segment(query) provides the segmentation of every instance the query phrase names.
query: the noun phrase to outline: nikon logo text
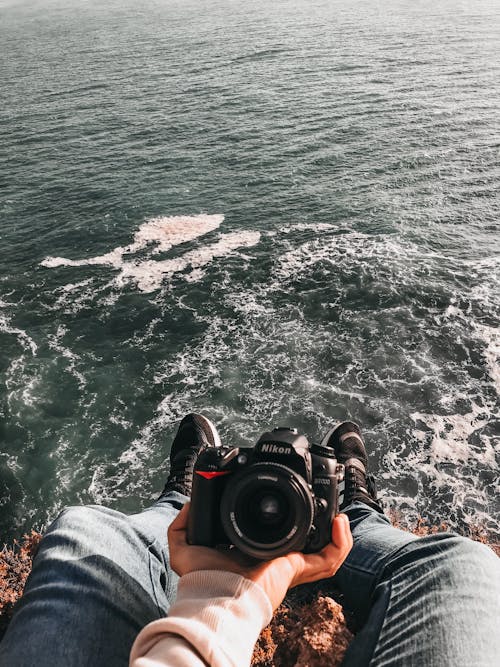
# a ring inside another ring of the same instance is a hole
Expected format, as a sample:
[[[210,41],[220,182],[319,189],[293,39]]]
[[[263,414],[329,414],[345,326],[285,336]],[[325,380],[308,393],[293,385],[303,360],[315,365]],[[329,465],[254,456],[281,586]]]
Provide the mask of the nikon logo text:
[[[266,453],[279,454],[287,454],[291,452],[290,447],[286,446],[281,446],[273,444],[263,444],[260,452]]]

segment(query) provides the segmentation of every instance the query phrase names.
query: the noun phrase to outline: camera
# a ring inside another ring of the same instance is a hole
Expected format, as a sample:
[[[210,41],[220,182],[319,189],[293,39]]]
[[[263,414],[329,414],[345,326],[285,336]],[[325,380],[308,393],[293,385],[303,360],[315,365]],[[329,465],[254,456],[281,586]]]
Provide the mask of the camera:
[[[344,466],[337,463],[333,449],[315,444],[310,445],[306,437],[293,428],[280,427],[263,434],[253,448],[207,447],[201,450],[194,468],[191,504],[188,518],[187,539],[190,544],[214,547],[220,545],[233,545],[246,554],[256,559],[267,560],[295,551],[310,553],[319,551],[331,541],[331,523],[338,510],[338,484],[344,479]]]

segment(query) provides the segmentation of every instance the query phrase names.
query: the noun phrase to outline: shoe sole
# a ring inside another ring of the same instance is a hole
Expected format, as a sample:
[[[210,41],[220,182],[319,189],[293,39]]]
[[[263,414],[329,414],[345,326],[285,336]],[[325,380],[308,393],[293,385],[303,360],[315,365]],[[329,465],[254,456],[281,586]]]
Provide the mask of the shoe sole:
[[[203,415],[197,414],[203,421],[207,429],[211,433],[214,443],[214,447],[221,447],[222,445],[221,439],[215,426],[208,418]]]

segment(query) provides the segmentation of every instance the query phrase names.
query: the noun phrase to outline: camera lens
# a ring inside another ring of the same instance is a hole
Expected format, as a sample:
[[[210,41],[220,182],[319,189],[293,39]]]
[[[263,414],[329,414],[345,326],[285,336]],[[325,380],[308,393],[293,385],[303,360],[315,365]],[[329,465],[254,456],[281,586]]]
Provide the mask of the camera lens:
[[[279,491],[265,485],[261,488],[256,490],[248,489],[236,499],[235,508],[235,515],[238,519],[240,527],[248,538],[255,542],[273,542],[285,536],[291,529],[291,520],[290,505],[285,496]]]
[[[254,465],[234,476],[225,487],[221,503],[221,522],[228,539],[242,551],[251,556],[265,560],[297,550],[303,549],[313,521],[313,504],[311,494],[304,479],[285,465],[261,462]]]
[[[260,501],[258,506],[259,514],[259,518],[262,522],[269,523],[277,523],[283,514],[281,505],[279,500],[276,496],[270,495],[265,495]]]

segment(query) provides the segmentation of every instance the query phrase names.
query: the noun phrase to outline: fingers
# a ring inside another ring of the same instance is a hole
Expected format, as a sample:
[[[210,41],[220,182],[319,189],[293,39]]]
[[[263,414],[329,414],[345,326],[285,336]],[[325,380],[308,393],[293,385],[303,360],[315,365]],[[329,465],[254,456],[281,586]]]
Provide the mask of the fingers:
[[[167,536],[170,550],[180,545],[185,545],[187,542],[186,537],[187,521],[189,509],[189,503],[186,503],[168,528],[167,532]]]
[[[333,576],[344,561],[352,547],[353,542],[348,517],[344,514],[339,514],[332,523],[332,542],[324,547],[319,553],[324,562],[324,567],[321,578]]]
[[[344,550],[347,549],[345,555],[347,555],[352,547],[353,541],[348,517],[344,514],[338,514],[332,523],[332,543],[340,549]]]
[[[346,515],[340,514],[334,520],[332,524],[332,542],[327,545],[319,552],[311,554],[290,554],[293,558],[293,564],[296,574],[293,580],[292,586],[304,583],[308,583],[333,576],[344,561],[352,547],[352,537],[348,519]]]
[[[190,503],[188,501],[183,507],[169,527],[169,530],[176,531],[181,530],[185,530],[187,527],[187,521],[189,510]]]
[[[284,595],[288,587],[315,581],[333,576],[348,555],[353,543],[348,518],[343,514],[338,515],[332,523],[332,541],[319,552],[310,554],[295,552],[261,565],[257,566],[255,562],[234,549],[218,550],[205,547],[194,547],[187,544],[186,534],[189,504],[187,503],[169,527],[168,536],[171,564],[174,570],[181,575],[197,569],[213,569],[226,570],[239,573],[253,580],[257,577],[265,582],[268,578],[273,584],[266,587],[273,588],[272,597],[277,599]],[[279,586],[274,582],[279,581]]]

